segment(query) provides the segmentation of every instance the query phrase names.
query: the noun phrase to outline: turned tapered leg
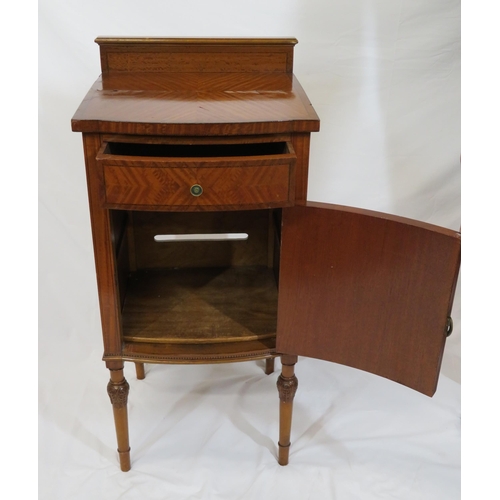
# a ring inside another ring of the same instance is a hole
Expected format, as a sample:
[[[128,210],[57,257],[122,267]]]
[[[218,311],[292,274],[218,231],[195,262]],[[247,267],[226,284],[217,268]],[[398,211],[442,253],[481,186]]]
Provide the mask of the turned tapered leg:
[[[298,385],[298,381],[294,373],[294,367],[297,361],[297,356],[291,355],[281,355],[282,372],[278,379],[277,384],[280,401],[280,414],[278,452],[278,461],[280,465],[287,465],[289,460],[290,440],[292,416],[293,401]]]
[[[129,390],[129,385],[123,374],[123,368],[116,370],[110,370],[110,380],[107,387],[108,394],[112,403],[117,439],[121,471],[129,471],[131,466],[130,463],[130,452],[128,428],[127,402]]]
[[[267,358],[266,361],[265,374],[268,375],[273,373],[274,372],[275,364],[275,358]]]
[[[145,379],[145,370],[144,363],[136,362],[135,361],[136,375],[137,379],[141,380]]]

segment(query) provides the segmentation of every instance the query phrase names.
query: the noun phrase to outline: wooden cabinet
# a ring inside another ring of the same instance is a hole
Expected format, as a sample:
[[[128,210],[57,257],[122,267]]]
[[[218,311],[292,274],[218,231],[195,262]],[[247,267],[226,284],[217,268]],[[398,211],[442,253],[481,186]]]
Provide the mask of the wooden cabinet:
[[[288,463],[293,398],[298,384],[293,369],[298,355],[335,361],[388,378],[428,395],[435,393],[460,260],[460,235],[454,231],[403,218],[352,208],[306,202],[310,132],[319,131],[319,119],[293,74],[293,39],[209,39],[99,38],[102,73],[73,117],[72,128],[83,136],[106,366],[112,375],[107,389],[113,406],[122,471],[130,468],[127,411],[128,385],[122,374],[124,361],[135,362],[139,379],[144,377],[144,363],[212,363],[267,359],[266,373],[272,373],[274,356],[281,355],[282,372],[278,379],[280,402],[279,463]]]

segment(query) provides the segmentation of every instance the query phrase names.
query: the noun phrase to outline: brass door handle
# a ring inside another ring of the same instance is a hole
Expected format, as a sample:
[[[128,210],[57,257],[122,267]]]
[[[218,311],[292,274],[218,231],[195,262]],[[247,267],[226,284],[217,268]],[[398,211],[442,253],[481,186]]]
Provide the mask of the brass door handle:
[[[453,321],[451,317],[448,317],[447,319],[446,332],[446,337],[449,337],[453,331]]]

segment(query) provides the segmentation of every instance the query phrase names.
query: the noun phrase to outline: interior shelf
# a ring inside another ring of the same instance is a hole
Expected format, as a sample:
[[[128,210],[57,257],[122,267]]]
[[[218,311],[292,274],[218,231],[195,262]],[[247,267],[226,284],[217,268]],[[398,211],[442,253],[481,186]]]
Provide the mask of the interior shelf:
[[[122,325],[125,342],[159,344],[205,344],[262,341],[275,338],[277,319],[277,289],[273,270],[263,266],[237,266],[229,267],[159,270],[143,270],[132,273],[129,278],[122,313]],[[266,346],[270,347],[269,342],[265,341]]]

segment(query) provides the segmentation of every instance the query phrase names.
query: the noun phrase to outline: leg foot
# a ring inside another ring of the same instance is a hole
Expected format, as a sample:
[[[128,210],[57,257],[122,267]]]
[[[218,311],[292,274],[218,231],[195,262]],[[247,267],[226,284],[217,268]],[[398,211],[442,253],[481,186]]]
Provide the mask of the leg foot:
[[[129,385],[123,375],[123,368],[116,370],[110,370],[110,380],[107,387],[108,394],[112,403],[117,439],[121,471],[129,471],[131,467],[130,462],[130,451],[128,429],[128,423],[127,404],[129,389]]]
[[[278,379],[277,384],[280,401],[280,423],[278,448],[279,446],[278,461],[279,465],[287,465],[289,460],[290,440],[293,404],[293,400],[298,386],[298,381],[294,373],[294,367],[297,360],[297,356],[287,355],[281,355],[282,368],[282,372]]]
[[[274,372],[275,364],[275,358],[267,358],[266,361],[265,374],[268,375],[273,373]]]
[[[131,468],[130,451],[130,447],[125,451],[121,451],[118,449],[119,458],[120,466],[121,471],[126,472],[130,470]]]
[[[287,465],[289,462],[289,457],[290,443],[286,446],[281,445],[278,441],[278,463],[283,466]]]
[[[135,362],[136,373],[137,379],[141,380],[145,379],[145,370],[144,363],[136,362]]]

